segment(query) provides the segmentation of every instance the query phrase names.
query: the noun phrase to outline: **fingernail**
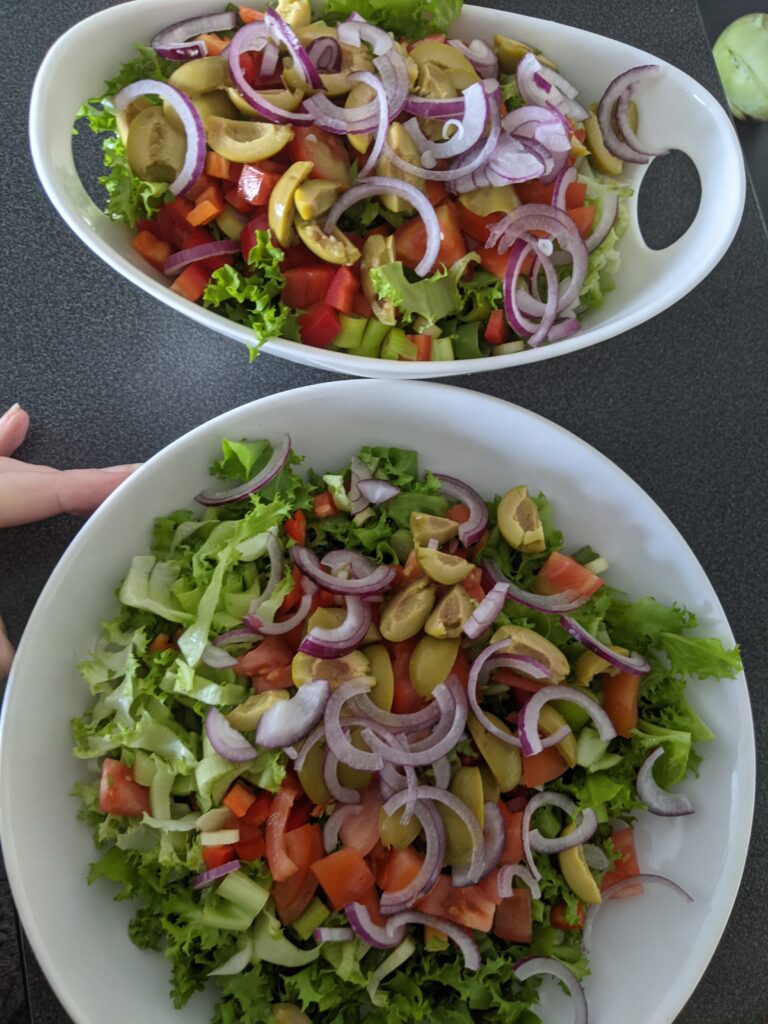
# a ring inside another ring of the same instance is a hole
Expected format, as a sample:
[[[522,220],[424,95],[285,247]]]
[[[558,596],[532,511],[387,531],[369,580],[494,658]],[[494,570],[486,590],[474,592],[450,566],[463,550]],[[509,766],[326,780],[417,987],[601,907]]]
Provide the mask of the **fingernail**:
[[[21,409],[21,405],[17,402],[12,405],[0,418],[0,424],[5,423],[18,413]]]
[[[142,464],[138,463],[133,464],[128,464],[102,468],[102,472],[123,474],[127,475],[135,471]]]

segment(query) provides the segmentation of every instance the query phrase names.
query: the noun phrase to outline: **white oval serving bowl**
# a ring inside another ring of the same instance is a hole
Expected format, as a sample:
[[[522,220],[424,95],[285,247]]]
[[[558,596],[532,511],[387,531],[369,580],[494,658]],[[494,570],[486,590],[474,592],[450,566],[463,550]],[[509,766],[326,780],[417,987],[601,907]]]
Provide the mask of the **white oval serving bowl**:
[[[739,225],[745,198],[745,172],[738,138],[723,107],[707,90],[685,73],[639,49],[570,26],[467,5],[454,27],[457,37],[492,39],[497,32],[526,41],[556,60],[587,102],[597,101],[612,78],[631,67],[651,63],[663,65],[664,76],[639,96],[643,141],[684,151],[693,160],[701,181],[701,202],[692,225],[680,239],[664,250],[653,251],[644,242],[637,223],[637,194],[648,165],[629,167],[622,179],[636,190],[629,202],[630,226],[620,243],[622,262],[615,288],[601,309],[588,313],[582,331],[570,339],[508,355],[456,361],[404,362],[357,356],[280,339],[267,342],[263,350],[286,359],[348,375],[407,378],[445,376],[501,369],[570,353],[626,332],[667,309],[702,281],[725,254]],[[252,339],[248,329],[184,299],[168,287],[168,279],[151,268],[130,246],[130,230],[108,219],[87,196],[73,162],[71,128],[76,111],[87,98],[102,94],[104,81],[133,55],[133,42],[148,42],[156,32],[183,14],[176,0],[134,0],[109,8],[86,19],[64,34],[49,51],[38,73],[31,98],[30,125],[32,151],[38,175],[54,206],[79,238],[121,275],[171,308],[218,333],[246,344]],[[211,0],[189,0],[182,5],[185,18],[212,10]]]
[[[99,623],[117,612],[115,589],[135,554],[148,550],[152,518],[186,506],[207,481],[207,468],[225,437],[276,437],[290,424],[294,447],[316,469],[341,465],[363,444],[419,445],[421,467],[461,476],[487,496],[521,481],[548,494],[570,550],[591,542],[611,562],[608,581],[636,596],[648,594],[687,605],[699,618],[701,633],[734,643],[724,612],[702,568],[677,530],[644,492],[616,466],[574,435],[526,410],[480,394],[431,383],[352,381],[317,385],[272,396],[224,414],[175,441],[138,470],[89,520],[61,559],[37,603],[19,647],[0,718],[0,829],[10,882],[26,933],[52,986],[76,1024],[103,1024],[106,1020],[207,1024],[213,996],[196,996],[180,1016],[168,999],[168,963],[158,954],[137,950],[126,935],[130,907],[112,901],[113,886],[104,881],[86,886],[87,864],[96,858],[89,829],[75,819],[77,804],[69,795],[73,782],[86,771],[72,756],[68,721],[82,714],[90,695],[75,667],[97,640]],[[755,761],[751,714],[744,676],[729,682],[700,681],[691,686],[690,700],[718,734],[706,748],[700,778],[683,784],[697,811],[690,817],[669,820],[642,814],[636,831],[642,870],[672,876],[696,898],[689,907],[657,889],[605,909],[595,928],[591,975],[586,984],[592,1024],[615,1024],[621,1006],[621,1024],[670,1024],[691,993],[716,947],[735,899],[746,856],[754,801]],[[574,1009],[558,999],[547,1024],[570,1023]],[[512,446],[507,439],[521,437],[526,445]]]

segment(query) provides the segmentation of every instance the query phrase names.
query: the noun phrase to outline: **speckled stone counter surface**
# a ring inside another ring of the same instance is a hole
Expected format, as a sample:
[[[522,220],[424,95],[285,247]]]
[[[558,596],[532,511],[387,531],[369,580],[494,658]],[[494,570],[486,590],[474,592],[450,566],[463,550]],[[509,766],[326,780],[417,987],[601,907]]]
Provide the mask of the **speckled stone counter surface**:
[[[707,972],[678,1019],[678,1024],[767,1024],[768,1006],[765,908],[768,903],[768,695],[764,671],[766,603],[764,540],[768,502],[765,444],[768,427],[765,392],[768,381],[768,244],[756,205],[749,194],[744,220],[730,252],[711,276],[674,308],[625,336],[568,357],[501,373],[453,378],[453,384],[494,394],[532,409],[575,432],[619,464],[661,505],[689,542],[713,582],[743,650],[755,714],[758,751],[758,794],[750,857],[733,915]],[[332,376],[265,356],[249,366],[243,349],[190,323],[135,289],[105,266],[75,238],[48,203],[34,175],[25,139],[28,100],[34,74],[48,46],[70,25],[108,4],[106,0],[8,0],[4,6],[3,111],[3,323],[0,345],[0,410],[21,400],[34,420],[20,457],[56,465],[110,465],[146,459],[169,441],[218,413],[261,396],[328,379]],[[521,13],[560,20],[633,43],[676,64],[720,94],[706,37],[695,0],[538,0],[515,3]],[[81,522],[61,518],[0,533],[0,605],[12,639],[17,641],[43,583]],[[19,932],[4,875],[0,872],[0,1023],[5,1024],[64,1024],[67,1019]],[[685,227],[695,208],[697,185],[686,162],[672,156],[658,161],[642,198],[641,218],[650,244],[667,244]],[[55,871],[56,839],[51,836],[51,860]],[[116,1010],[114,1024],[130,1024]]]

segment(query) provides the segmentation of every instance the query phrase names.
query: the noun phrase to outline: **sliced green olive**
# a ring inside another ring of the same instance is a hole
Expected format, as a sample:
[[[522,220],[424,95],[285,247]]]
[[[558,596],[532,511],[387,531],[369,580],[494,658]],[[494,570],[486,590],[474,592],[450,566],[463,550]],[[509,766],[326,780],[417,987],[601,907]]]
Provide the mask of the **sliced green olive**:
[[[318,608],[307,618],[307,630],[317,627],[324,629],[333,629],[339,626],[346,619],[346,612],[344,608],[328,607],[326,608]],[[363,641],[364,644],[373,644],[381,639],[378,628],[372,623],[367,632]]]
[[[438,808],[444,821],[446,834],[446,845],[445,862],[450,865],[464,865],[470,863],[472,844],[470,833],[461,818],[444,805],[439,804]],[[449,790],[467,806],[477,819],[482,829],[484,821],[484,808],[482,779],[478,767],[460,767],[451,778]]]
[[[487,765],[484,764],[480,766],[481,777],[483,786],[483,794],[484,802],[488,802],[497,803],[500,798],[501,793],[501,789],[497,780]]]
[[[309,25],[311,21],[311,8],[309,0],[278,0],[276,8],[277,12],[283,19],[283,20],[295,30]]]
[[[513,625],[499,627],[492,637],[492,643],[505,639],[509,641],[506,653],[517,654],[533,658],[548,667],[549,673],[548,682],[555,684],[561,683],[569,673],[570,666],[566,657],[557,647],[544,637],[532,630],[525,627]]]
[[[458,197],[460,202],[465,208],[478,215],[483,217],[495,212],[512,212],[520,206],[520,200],[513,185],[504,185],[502,186],[486,186],[463,193]]]
[[[213,115],[208,118],[207,127],[207,141],[211,149],[228,160],[241,163],[256,162],[270,158],[280,151],[293,137],[293,131],[290,126],[251,121],[234,120]]]
[[[458,532],[458,523],[450,519],[418,512],[411,512],[409,522],[413,539],[416,545],[426,546],[430,540],[435,540],[441,544],[455,537]]]
[[[387,711],[391,710],[394,696],[394,678],[391,659],[389,653],[384,645],[379,643],[374,643],[365,647],[364,653],[370,663],[370,672],[375,680],[375,684],[369,695],[374,704],[383,710]]]
[[[590,151],[590,160],[597,170],[610,175],[620,175],[623,169],[623,161],[608,151],[605,145],[597,116],[596,105],[594,104],[589,107],[589,117],[584,123],[587,145]]]
[[[200,116],[207,131],[209,119],[214,116],[232,119],[236,119],[238,112],[224,91],[219,90],[199,95],[193,98],[192,102]],[[171,104],[166,101],[162,104],[164,113],[171,124],[180,131],[184,130],[180,118]]]
[[[272,1024],[312,1024],[311,1020],[296,1004],[282,1003],[271,1005],[272,1019]]]
[[[295,202],[297,213],[304,220],[311,220],[328,211],[333,205],[340,191],[340,187],[338,183],[322,179],[313,179],[304,182],[296,191]]]
[[[396,260],[394,236],[369,235],[363,245],[361,260],[361,281],[363,293],[371,306],[374,315],[381,323],[391,326],[396,323],[396,309],[390,300],[379,300],[371,279],[370,271],[372,268],[385,265]]]
[[[370,674],[370,665],[367,658],[360,651],[355,651],[336,659],[327,659],[317,658],[299,651],[293,658],[291,665],[293,683],[298,687],[313,679],[327,679],[333,690],[349,679],[367,678],[373,687],[374,681]]]
[[[425,574],[438,583],[445,585],[451,585],[461,582],[472,572],[473,565],[462,557],[446,553],[434,548],[424,547],[416,547],[416,560]]]
[[[367,50],[341,43],[341,66],[339,72],[321,72],[320,77],[324,92],[331,97],[336,97],[344,95],[350,92],[355,83],[351,78],[351,74],[357,71],[374,71],[374,66]]]
[[[231,83],[227,58],[220,56],[211,56],[191,60],[181,64],[174,71],[168,80],[170,84],[190,97],[194,97],[215,90],[227,88]]]
[[[363,790],[370,786],[374,773],[351,768],[340,763],[336,774],[341,785],[352,789]],[[359,750],[369,752],[369,748],[361,737],[362,729],[354,726],[350,731],[350,740],[353,746]]]
[[[410,680],[419,696],[424,697],[430,696],[436,687],[447,678],[456,660],[460,643],[459,639],[439,639],[426,635],[420,639],[411,655],[409,666]]]
[[[494,49],[502,71],[506,73],[511,73],[515,71],[519,63],[526,53],[533,53],[541,63],[557,71],[558,65],[542,55],[539,51],[520,41],[505,37],[497,34],[494,38]]]
[[[568,724],[563,716],[550,704],[546,704],[541,709],[538,720],[540,731],[549,736]],[[557,749],[570,767],[574,767],[577,762],[577,743],[572,731],[557,745]]]
[[[146,181],[159,181],[172,182],[177,176],[184,162],[186,151],[186,138],[184,133],[177,130],[168,122],[159,106],[152,105],[139,112],[131,121],[128,131],[126,154],[131,167],[138,177]]]
[[[284,173],[275,186],[269,198],[268,211],[268,222],[278,244],[284,247],[290,244],[293,234],[293,225],[295,206],[295,193],[298,188],[309,176],[314,166],[311,161],[298,161],[291,165]]]
[[[288,693],[283,690],[273,690],[252,695],[226,715],[230,724],[235,728],[242,731],[250,731],[255,729],[258,723],[267,710],[276,704],[288,699]]]
[[[148,96],[139,96],[121,110],[115,110],[115,116],[118,133],[123,143],[126,144],[130,125],[137,115],[143,110],[153,105]]]
[[[585,651],[577,659],[574,668],[574,681],[581,686],[589,686],[596,675],[605,674],[615,676],[620,671],[598,655],[590,651]],[[629,653],[626,648],[612,645],[611,649],[617,653],[625,655]]]
[[[347,96],[345,103],[345,108],[355,108],[367,105],[376,95],[375,91],[369,86],[361,82],[353,85]],[[364,134],[351,134],[347,135],[348,142],[356,151],[362,154],[367,151],[373,137],[371,133]]]
[[[305,95],[303,89],[293,90],[286,88],[274,90],[261,90],[260,95],[267,101],[283,110],[290,111],[296,110],[303,100]],[[259,115],[238,89],[230,86],[225,90],[228,97],[239,112],[251,117],[258,117]]]
[[[461,585],[456,583],[443,597],[436,606],[424,625],[424,629],[427,634],[438,639],[453,638],[460,636],[464,625],[471,616],[476,605]]]
[[[361,252],[340,229],[334,228],[331,234],[326,234],[322,229],[317,221],[307,221],[296,217],[295,222],[296,231],[303,243],[314,253],[326,262],[337,265],[352,266],[361,259]]]
[[[402,124],[395,122],[390,125],[387,135],[387,143],[394,153],[410,164],[420,166],[420,154],[416,144]],[[400,169],[384,153],[377,162],[376,172],[378,176],[392,177],[410,183],[426,194],[426,181]],[[381,202],[389,211],[399,213],[412,211],[412,205],[400,197],[392,193],[388,193],[381,196]]]
[[[403,849],[410,845],[418,836],[421,830],[421,824],[417,816],[413,815],[407,825],[402,824],[401,818],[405,809],[399,809],[391,816],[384,813],[383,808],[379,815],[379,834],[382,845],[388,848]]]
[[[598,904],[602,902],[600,890],[586,862],[583,850],[583,846],[580,844],[558,854],[558,860],[560,869],[567,884],[579,899],[589,904]],[[561,835],[566,836],[573,831],[575,824],[571,823],[563,829]]]
[[[445,69],[460,69],[474,73],[474,69],[468,59],[456,48],[433,40],[425,40],[413,46],[409,51],[411,59],[419,66],[429,62]]]
[[[301,769],[297,773],[302,787],[309,798],[316,804],[325,804],[331,801],[332,797],[325,784],[323,777],[323,762],[325,746],[322,742],[317,742],[310,750],[305,759]]]
[[[527,486],[519,486],[509,490],[502,498],[497,509],[497,523],[504,539],[515,549],[525,553],[541,553],[546,548],[543,527],[536,504],[528,495]]]
[[[320,20],[303,26],[296,27],[295,32],[301,43],[305,47],[317,38],[326,37],[337,39],[338,33],[335,27],[327,25],[324,21]]]
[[[385,605],[381,614],[379,627],[383,637],[391,642],[401,642],[414,636],[422,629],[430,614],[435,602],[435,593],[427,578],[419,578],[397,592]]]
[[[518,748],[506,743],[487,731],[470,711],[468,718],[467,725],[477,748],[496,781],[502,793],[512,791],[519,783],[522,771],[521,757]],[[511,731],[503,721],[493,714],[485,712],[489,720],[503,731],[512,735]]]

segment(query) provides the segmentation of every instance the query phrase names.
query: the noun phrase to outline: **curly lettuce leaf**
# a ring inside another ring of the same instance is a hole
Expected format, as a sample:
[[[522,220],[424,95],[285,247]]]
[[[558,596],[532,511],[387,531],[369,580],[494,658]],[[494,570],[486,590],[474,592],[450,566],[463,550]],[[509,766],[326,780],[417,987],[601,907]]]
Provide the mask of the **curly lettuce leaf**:
[[[459,282],[468,264],[478,260],[476,253],[467,253],[448,270],[440,268],[429,277],[414,281],[408,281],[402,262],[397,261],[371,269],[371,279],[378,298],[382,301],[391,301],[397,308],[402,319],[408,321],[421,316],[428,326],[455,313],[462,304]]]
[[[585,309],[597,309],[605,302],[605,295],[615,287],[614,278],[619,269],[621,258],[617,243],[626,230],[629,222],[629,214],[623,199],[633,194],[633,189],[623,186],[591,174],[581,173],[578,180],[588,186],[585,203],[596,207],[595,221],[599,219],[605,197],[609,192],[617,192],[619,197],[618,212],[613,226],[603,242],[590,254],[586,276],[579,297],[579,304]]]
[[[463,5],[463,0],[325,0],[324,17],[332,25],[354,13],[359,14],[371,23],[391,32],[397,37],[404,37],[410,40],[417,40],[427,35],[445,32],[458,16]]]

